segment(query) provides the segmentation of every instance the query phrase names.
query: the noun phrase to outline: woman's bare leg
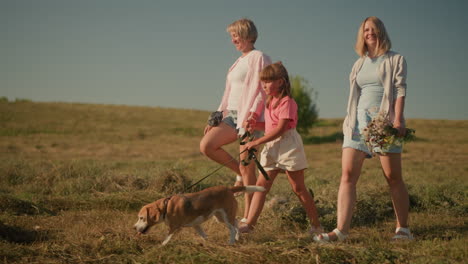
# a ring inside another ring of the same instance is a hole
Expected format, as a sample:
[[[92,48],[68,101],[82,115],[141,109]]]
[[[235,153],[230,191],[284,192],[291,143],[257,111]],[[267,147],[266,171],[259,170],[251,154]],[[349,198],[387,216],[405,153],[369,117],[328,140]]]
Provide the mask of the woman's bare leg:
[[[408,228],[409,202],[409,196],[404,182],[402,176],[402,170],[401,153],[389,153],[386,155],[380,156],[380,160],[382,167],[383,173],[387,181],[389,186],[397,222],[396,223],[396,227],[401,227]]]
[[[241,164],[239,169],[241,173],[243,180],[243,182],[244,186],[249,185],[255,185],[257,179],[255,174],[256,168],[255,162],[252,160],[249,165],[245,166]],[[244,218],[248,218],[251,201],[254,194],[255,193],[245,193],[244,198],[245,203],[244,214]],[[241,145],[240,148],[240,153],[243,153],[239,156],[241,160],[245,159],[248,155],[248,151],[242,152],[245,150],[245,146]]]
[[[351,148],[344,148],[342,152],[342,174],[338,193],[337,210],[337,227],[343,234],[348,234],[349,232],[352,216],[356,200],[356,185],[358,181],[366,154],[364,152]],[[336,234],[333,232],[328,233],[328,234],[331,241],[337,240]]]
[[[238,175],[242,175],[239,168],[239,161],[223,149],[222,150],[222,146],[229,144],[237,140],[237,134],[235,129],[231,127],[224,123],[221,123],[219,126],[211,128],[203,137],[200,143],[200,151],[206,156],[220,164],[224,165],[230,169]]]

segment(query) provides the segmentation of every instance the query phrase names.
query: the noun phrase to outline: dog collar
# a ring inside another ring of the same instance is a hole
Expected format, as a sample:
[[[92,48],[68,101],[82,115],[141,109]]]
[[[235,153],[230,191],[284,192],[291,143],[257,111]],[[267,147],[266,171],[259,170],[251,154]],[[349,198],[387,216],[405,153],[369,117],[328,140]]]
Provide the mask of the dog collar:
[[[163,202],[163,206],[162,219],[165,219],[167,214],[167,209],[169,200],[173,197],[171,196],[170,196],[166,198],[165,199]]]

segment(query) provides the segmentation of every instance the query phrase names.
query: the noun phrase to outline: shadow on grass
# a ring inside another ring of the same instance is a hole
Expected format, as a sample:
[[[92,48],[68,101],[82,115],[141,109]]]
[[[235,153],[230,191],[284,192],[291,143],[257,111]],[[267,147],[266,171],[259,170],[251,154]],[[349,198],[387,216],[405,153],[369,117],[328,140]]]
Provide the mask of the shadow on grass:
[[[343,141],[343,133],[341,132],[337,132],[326,136],[314,136],[304,137],[303,139],[303,143],[306,144],[321,144],[328,143],[339,142]]]
[[[437,225],[432,225],[427,227],[420,227],[414,230],[415,235],[418,239],[431,240],[437,239],[444,240],[460,239],[466,236],[468,232],[467,228],[463,226],[455,226],[447,225],[449,226]]]
[[[39,241],[43,241],[48,240],[50,235],[49,232],[43,231],[30,230],[18,227],[5,225],[0,221],[0,240],[3,240],[12,243],[30,244]]]
[[[6,194],[0,194],[0,211],[8,213],[15,215],[56,215],[56,213],[48,209],[33,203],[29,201],[19,199],[13,196]]]
[[[417,137],[417,136],[411,141],[418,142],[428,142],[431,141],[425,138]]]

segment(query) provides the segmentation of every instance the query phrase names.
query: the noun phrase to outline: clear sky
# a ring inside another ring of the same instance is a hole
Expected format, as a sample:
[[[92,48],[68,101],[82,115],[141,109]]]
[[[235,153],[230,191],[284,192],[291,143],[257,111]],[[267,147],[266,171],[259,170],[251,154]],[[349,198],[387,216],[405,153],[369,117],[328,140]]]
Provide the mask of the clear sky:
[[[317,101],[320,118],[344,118],[349,88],[348,75],[357,56],[353,49],[358,26],[365,17],[375,15],[383,20],[392,41],[393,49],[406,57],[408,68],[408,85],[405,114],[409,118],[448,119],[468,119],[468,50],[468,0],[390,0],[386,1],[366,0],[292,0],[288,1],[220,0],[21,0],[0,0],[0,96],[50,102],[55,101],[156,106],[215,111],[218,106],[223,92],[227,70],[240,54],[235,50],[225,29],[228,24],[242,17],[253,19],[259,31],[256,48],[266,53],[275,61],[281,60],[292,75],[300,75],[308,80],[318,94]]]

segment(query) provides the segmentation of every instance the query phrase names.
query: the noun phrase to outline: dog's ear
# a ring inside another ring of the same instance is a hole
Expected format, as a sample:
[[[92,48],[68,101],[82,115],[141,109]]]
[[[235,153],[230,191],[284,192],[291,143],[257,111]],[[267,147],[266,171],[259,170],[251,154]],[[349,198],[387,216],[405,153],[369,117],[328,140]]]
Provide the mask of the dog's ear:
[[[150,216],[149,207],[146,207],[146,221],[148,221]]]
[[[163,209],[161,208],[160,207],[158,202],[156,202],[156,204],[149,206],[146,209],[146,213],[147,221],[150,222],[157,223],[159,222],[161,213]]]

